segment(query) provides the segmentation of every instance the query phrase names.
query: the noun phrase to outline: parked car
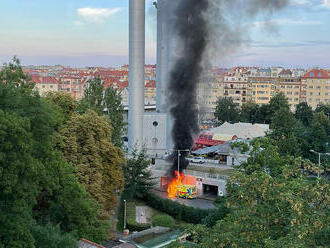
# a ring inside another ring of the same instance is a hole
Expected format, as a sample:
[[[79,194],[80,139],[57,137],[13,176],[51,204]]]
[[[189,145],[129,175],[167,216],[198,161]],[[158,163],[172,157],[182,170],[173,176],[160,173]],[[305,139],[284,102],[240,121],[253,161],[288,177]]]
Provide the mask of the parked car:
[[[193,157],[191,158],[187,158],[187,160],[193,163],[198,163],[202,164],[206,162],[204,158],[202,157]]]

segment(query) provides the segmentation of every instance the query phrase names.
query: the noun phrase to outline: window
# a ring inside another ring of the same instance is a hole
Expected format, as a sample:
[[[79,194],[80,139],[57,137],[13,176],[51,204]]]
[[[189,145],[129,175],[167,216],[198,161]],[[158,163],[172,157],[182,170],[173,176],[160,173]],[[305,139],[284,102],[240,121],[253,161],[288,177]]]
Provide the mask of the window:
[[[313,86],[309,86],[310,89],[313,89]]]
[[[50,88],[53,89],[53,85],[51,85]]]
[[[289,91],[288,90],[287,95],[292,95],[292,93],[293,92]]]
[[[297,85],[293,88],[299,89],[300,87],[301,86]]]
[[[313,94],[313,92],[309,92],[311,93],[308,95],[312,96]]]

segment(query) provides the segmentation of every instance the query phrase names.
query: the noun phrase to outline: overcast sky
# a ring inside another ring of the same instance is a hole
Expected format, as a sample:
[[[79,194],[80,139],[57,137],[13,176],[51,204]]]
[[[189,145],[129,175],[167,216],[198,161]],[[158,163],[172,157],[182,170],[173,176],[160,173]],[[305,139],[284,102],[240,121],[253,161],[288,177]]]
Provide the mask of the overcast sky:
[[[0,0],[0,63],[7,62],[14,54],[21,58],[23,64],[60,64],[76,66],[96,65],[107,66],[114,66],[123,64],[128,62],[128,0]],[[290,6],[286,9],[269,18],[259,17],[257,21],[251,23],[252,29],[245,47],[229,58],[218,58],[217,63],[222,66],[243,65],[254,65],[258,66],[277,65],[292,67],[307,67],[311,66],[330,67],[330,0],[291,0]],[[156,34],[155,11],[152,6],[152,0],[147,0],[147,16],[146,51],[147,63],[155,63]],[[270,28],[276,32],[269,32]]]

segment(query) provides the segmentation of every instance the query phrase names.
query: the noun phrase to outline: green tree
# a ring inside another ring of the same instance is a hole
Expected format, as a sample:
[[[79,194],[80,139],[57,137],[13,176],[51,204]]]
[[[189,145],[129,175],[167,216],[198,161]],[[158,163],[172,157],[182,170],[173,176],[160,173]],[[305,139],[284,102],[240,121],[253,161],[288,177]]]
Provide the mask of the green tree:
[[[247,102],[242,105],[241,110],[240,117],[240,121],[244,122],[253,123],[253,124],[259,122],[259,105],[253,102]]]
[[[297,128],[299,124],[295,118],[292,112],[287,108],[282,108],[275,112],[270,126],[271,132],[267,135],[276,141],[279,148],[280,154],[295,155],[300,155],[300,148],[296,134]]]
[[[84,97],[80,102],[78,110],[80,113],[84,113],[87,109],[91,109],[100,115],[106,115],[109,119],[113,128],[112,137],[112,141],[116,146],[121,147],[123,144],[121,136],[123,135],[123,132],[126,125],[124,121],[124,108],[122,104],[122,99],[119,90],[109,87],[104,90],[104,84],[100,78],[96,78],[88,81],[88,86],[84,93]]]
[[[148,167],[150,163],[149,159],[148,159],[145,151],[141,151],[133,150],[132,157],[127,160],[127,163],[124,168],[125,182],[125,187],[124,196],[130,199],[137,198],[141,198],[148,194],[148,192],[152,189],[155,184],[153,180],[152,174]]]
[[[75,238],[71,235],[62,233],[62,232],[59,226],[53,226],[52,224],[48,223],[48,224],[41,226],[42,225],[37,225],[33,226],[32,233],[36,240],[35,245],[36,247],[41,248],[76,248],[77,246],[77,242]]]
[[[271,120],[271,117],[270,108],[269,104],[264,104],[260,106],[257,116],[258,123],[270,124]]]
[[[106,110],[106,113],[108,117],[109,118],[113,128],[112,137],[112,142],[117,146],[121,148],[123,144],[122,137],[126,124],[124,121],[124,108],[122,104],[122,100],[120,92],[116,89],[109,87],[105,90],[104,97],[104,106]]]
[[[309,161],[305,161],[298,158],[276,155],[276,148],[267,137],[265,140],[259,139],[254,143],[250,158],[245,167],[251,169],[247,171],[243,170],[236,171],[227,183],[227,197],[226,202],[230,212],[225,218],[221,220],[211,229],[204,226],[190,226],[186,232],[191,235],[191,239],[201,247],[298,247],[327,247],[329,240],[329,231],[328,224],[330,220],[329,213],[330,194],[328,181],[324,178],[317,181],[311,181],[301,173],[301,168],[311,165]],[[279,173],[273,173],[270,168],[280,167]],[[277,164],[280,158],[281,163]],[[249,164],[254,162],[254,166]]]
[[[124,182],[122,167],[124,163],[124,158],[123,154],[119,148],[114,146],[111,142],[111,135],[112,129],[109,121],[106,117],[97,115],[94,111],[89,110],[82,115],[73,115],[70,121],[67,122],[60,131],[60,136],[59,145],[67,161],[73,164],[77,170],[77,176],[79,180],[86,188],[86,189],[97,202],[103,206],[104,210],[103,215],[106,220],[110,214],[114,210],[117,204],[117,195],[123,190]]]
[[[80,112],[83,113],[87,111],[87,109],[91,109],[95,111],[95,112],[99,114],[103,114],[103,109],[104,111],[103,104],[103,99],[104,101],[103,95],[104,89],[104,85],[102,81],[98,76],[97,78],[91,79],[87,82],[88,86],[85,88],[84,92],[84,96],[80,103]]]
[[[216,109],[214,114],[218,121],[220,121],[221,123],[228,122],[232,122],[230,123],[237,122],[239,119],[239,110],[237,104],[234,103],[232,98],[225,98],[219,97],[216,104]]]
[[[273,96],[269,102],[269,104],[262,105],[259,110],[259,119],[263,122],[267,124],[270,124],[275,113],[281,109],[284,109],[289,110],[290,108],[288,101],[284,94],[285,93],[280,92]]]
[[[30,132],[30,125],[29,120],[21,117],[14,113],[10,114],[0,110],[0,217],[0,247],[33,247],[34,241],[33,237],[30,231],[32,227],[33,220],[31,214],[31,208],[35,203],[38,192],[38,186],[39,182],[38,171],[43,169],[41,164],[32,156],[32,136]]]
[[[45,97],[45,98],[59,108],[58,111],[62,114],[63,122],[65,122],[69,120],[73,114],[74,113],[76,112],[78,104],[77,103],[70,94],[69,94],[65,92],[48,92]]]
[[[303,103],[299,103],[296,107],[295,116],[296,119],[301,121],[302,122],[304,126],[308,127],[310,124],[313,118],[313,115],[314,113],[312,109],[306,102],[301,102]]]
[[[329,120],[330,116],[330,105],[329,103],[325,104],[323,103],[319,103],[321,104],[318,104],[315,110],[317,112],[323,112],[328,118]]]
[[[35,248],[37,242],[33,232],[33,226],[46,222],[50,222],[55,225],[60,224],[61,230],[70,233],[76,238],[87,237],[96,240],[106,238],[104,224],[98,218],[98,207],[75,177],[72,166],[64,162],[59,152],[54,149],[54,132],[63,120],[57,108],[51,102],[40,97],[37,92],[33,92],[33,85],[22,71],[18,60],[14,59],[13,63],[6,65],[0,73],[0,217],[0,247],[4,248],[19,247]],[[59,206],[61,211],[56,211],[55,206]]]

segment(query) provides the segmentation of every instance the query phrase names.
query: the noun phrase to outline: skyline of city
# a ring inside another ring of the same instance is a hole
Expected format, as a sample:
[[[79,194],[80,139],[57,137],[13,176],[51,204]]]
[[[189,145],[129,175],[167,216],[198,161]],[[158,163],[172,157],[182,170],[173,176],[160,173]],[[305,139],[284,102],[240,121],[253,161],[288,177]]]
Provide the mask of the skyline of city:
[[[85,66],[117,66],[128,63],[128,1],[108,0],[100,0],[96,1],[86,0],[77,2],[72,0],[51,2],[36,1],[0,0],[0,63],[8,62],[13,55],[17,55],[24,65],[51,65],[60,64],[80,67]],[[256,20],[243,24],[251,31],[244,36],[243,47],[231,56],[224,57],[218,56],[214,64],[225,67],[230,67],[235,65],[258,66],[272,66],[279,65],[290,68],[297,67],[307,68],[315,66],[324,67],[329,67],[328,59],[330,54],[330,35],[327,24],[330,20],[330,0],[291,0],[289,7],[279,13],[269,16],[259,16]],[[146,64],[154,64],[156,59],[156,14],[151,0],[147,0],[146,15]]]

